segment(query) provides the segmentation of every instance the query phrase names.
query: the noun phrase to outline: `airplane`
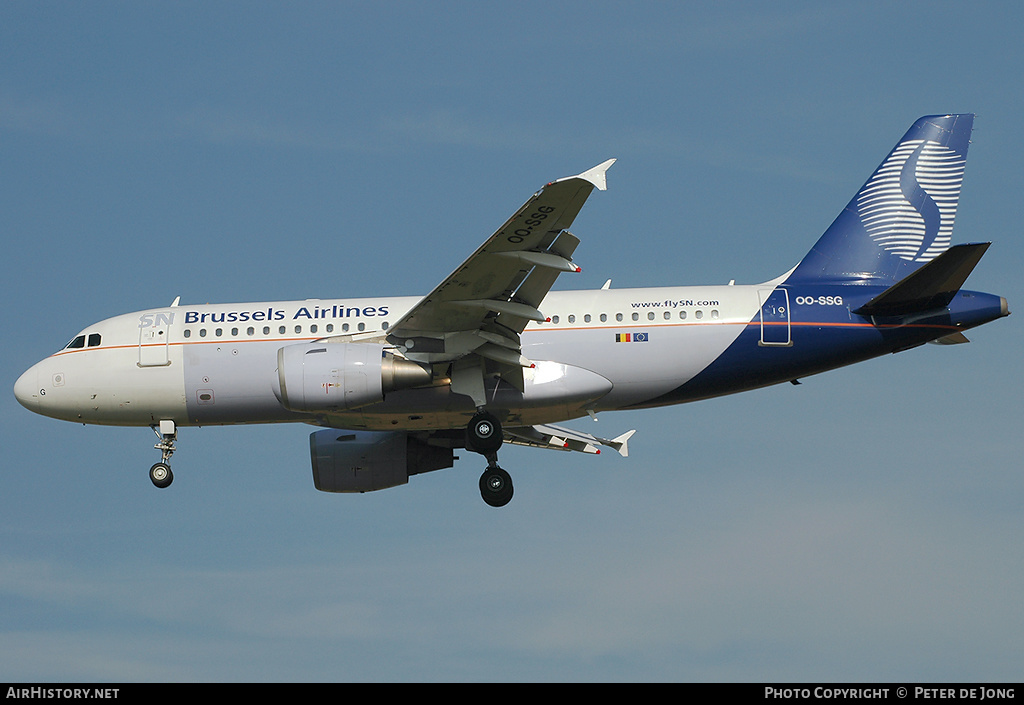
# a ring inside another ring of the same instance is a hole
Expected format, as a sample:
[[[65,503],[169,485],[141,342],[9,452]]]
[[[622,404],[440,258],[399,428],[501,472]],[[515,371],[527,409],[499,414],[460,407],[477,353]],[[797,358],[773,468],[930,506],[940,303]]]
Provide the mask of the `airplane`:
[[[971,113],[922,117],[914,123],[812,248],[790,271],[761,284],[614,289],[550,291],[560,274],[582,271],[572,259],[580,240],[568,229],[594,189],[605,191],[611,159],[580,174],[550,182],[534,194],[494,234],[426,296],[357,298],[205,305],[172,305],[113,317],[86,327],[61,349],[23,372],[13,388],[18,401],[34,413],[83,424],[152,427],[162,459],[150,469],[151,482],[160,489],[172,484],[171,460],[180,427],[300,421],[320,428],[309,435],[314,487],[325,492],[366,492],[408,484],[411,476],[454,466],[455,450],[466,449],[487,459],[478,487],[487,505],[502,507],[513,498],[513,482],[496,458],[503,443],[593,454],[607,447],[626,457],[633,430],[608,439],[555,424],[604,412],[675,405],[798,380],[814,374],[927,343],[968,343],[964,331],[1009,314],[1006,298],[961,288],[991,243],[950,244],[974,117]]]

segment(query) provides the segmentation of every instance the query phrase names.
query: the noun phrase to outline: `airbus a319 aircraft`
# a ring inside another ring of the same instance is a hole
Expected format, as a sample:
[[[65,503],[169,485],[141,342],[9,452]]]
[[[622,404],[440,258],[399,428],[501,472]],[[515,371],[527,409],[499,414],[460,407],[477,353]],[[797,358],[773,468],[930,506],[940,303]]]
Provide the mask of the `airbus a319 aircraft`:
[[[171,484],[170,460],[180,427],[297,421],[321,427],[309,436],[314,487],[327,492],[365,492],[406,484],[411,476],[453,466],[457,448],[480,453],[488,463],[478,484],[485,502],[502,507],[513,497],[512,480],[496,459],[502,443],[593,453],[606,446],[626,456],[631,430],[609,440],[554,424],[603,412],[678,404],[781,383],[928,343],[967,343],[963,331],[1009,314],[1005,298],[960,289],[990,243],[950,245],[974,115],[926,116],[916,121],[809,252],[792,270],[761,284],[568,291],[549,291],[559,274],[581,271],[572,259],[579,241],[568,229],[593,189],[606,189],[606,172],[614,160],[544,186],[449,276],[424,297],[340,299],[193,306],[178,304],[114,317],[86,327],[62,349],[33,366],[17,380],[14,391],[21,405],[42,415],[87,424],[152,427],[162,459],[149,472],[157,488]]]

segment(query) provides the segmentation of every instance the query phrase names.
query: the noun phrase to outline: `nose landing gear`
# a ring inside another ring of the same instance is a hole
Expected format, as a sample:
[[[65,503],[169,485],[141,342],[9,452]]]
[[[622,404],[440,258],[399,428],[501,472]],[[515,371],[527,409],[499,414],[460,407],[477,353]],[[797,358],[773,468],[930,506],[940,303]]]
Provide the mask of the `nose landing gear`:
[[[161,420],[159,424],[151,427],[160,441],[153,447],[162,452],[162,461],[153,465],[149,470],[150,479],[157,488],[166,488],[173,482],[173,475],[169,463],[169,459],[175,450],[176,432],[175,422],[168,420]]]
[[[503,507],[511,501],[513,494],[513,485],[510,475],[497,464],[497,452],[503,442],[503,435],[500,422],[496,416],[480,409],[466,427],[466,446],[468,450],[484,455],[488,462],[488,467],[480,477],[479,486],[482,498],[490,507]]]

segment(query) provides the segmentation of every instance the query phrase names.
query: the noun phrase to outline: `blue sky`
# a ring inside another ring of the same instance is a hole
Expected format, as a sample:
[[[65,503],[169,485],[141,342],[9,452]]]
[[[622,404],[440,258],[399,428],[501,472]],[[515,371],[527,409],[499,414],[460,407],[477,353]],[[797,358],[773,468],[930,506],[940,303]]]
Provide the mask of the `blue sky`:
[[[514,3],[287,3],[11,2],[0,4],[0,217],[4,344],[0,356],[8,384],[86,325],[111,315],[168,304],[426,293],[541,185],[616,156],[607,192],[595,193],[576,222],[580,287],[760,282],[797,263],[914,119],[928,113],[977,112],[954,241],[994,241],[968,284],[1022,305],[1022,58],[1019,3],[918,3]],[[183,429],[171,489],[155,491],[145,472],[157,458],[150,429],[86,428],[31,415],[8,392],[0,403],[0,680],[29,681],[803,681],[1018,681],[1024,640],[1024,490],[1019,318],[1012,316],[970,333],[971,345],[922,348],[780,387],[696,404],[575,422],[608,437],[636,427],[629,459],[505,449],[501,458],[516,480],[515,501],[499,512],[482,504],[475,484],[483,463],[466,453],[453,469],[413,478],[408,486],[366,495],[326,496],[311,486],[306,426]]]

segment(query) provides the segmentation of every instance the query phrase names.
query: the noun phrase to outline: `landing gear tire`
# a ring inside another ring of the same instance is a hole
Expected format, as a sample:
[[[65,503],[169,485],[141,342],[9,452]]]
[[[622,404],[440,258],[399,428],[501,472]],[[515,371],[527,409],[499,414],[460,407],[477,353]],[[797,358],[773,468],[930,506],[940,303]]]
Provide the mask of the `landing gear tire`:
[[[503,436],[500,422],[493,414],[482,412],[475,415],[467,425],[466,434],[466,445],[469,450],[482,454],[494,453],[502,446]]]
[[[166,488],[173,482],[173,474],[169,465],[160,461],[151,467],[149,472],[150,478],[154,485],[158,488]]]
[[[485,503],[493,507],[503,507],[511,501],[513,494],[513,485],[510,475],[500,467],[494,466],[484,471],[479,482],[481,495]]]

